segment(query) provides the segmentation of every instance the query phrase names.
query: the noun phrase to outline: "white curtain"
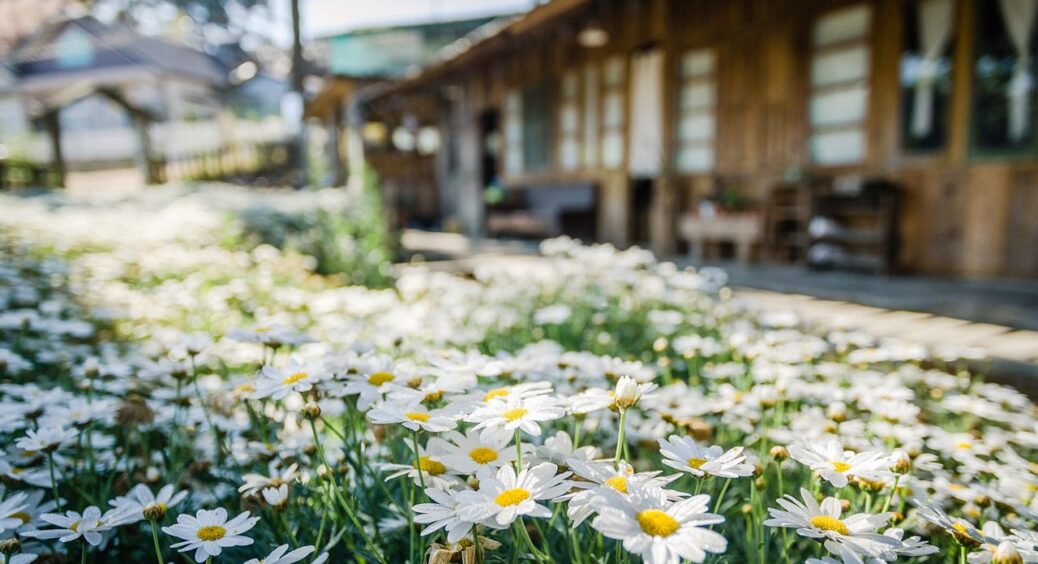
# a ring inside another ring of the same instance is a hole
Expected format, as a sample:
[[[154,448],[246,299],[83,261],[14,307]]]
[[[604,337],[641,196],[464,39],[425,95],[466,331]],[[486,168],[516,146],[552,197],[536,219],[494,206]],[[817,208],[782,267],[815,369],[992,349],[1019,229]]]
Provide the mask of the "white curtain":
[[[1030,46],[1036,13],[1038,13],[1038,0],[1000,0],[1003,17],[1010,36],[1017,53],[1015,69],[1007,93],[1009,104],[1009,122],[1008,127],[1010,140],[1019,142],[1029,131],[1030,96],[1034,85],[1029,69],[1031,61]]]
[[[662,168],[663,126],[663,52],[659,49],[652,49],[632,56],[631,81],[631,95],[629,121],[629,170],[632,175],[642,177],[653,177],[658,175]]]
[[[933,124],[933,112],[934,89],[940,59],[951,37],[954,9],[954,0],[919,0],[918,31],[923,57],[920,63],[918,80],[915,86],[911,134],[917,138],[923,138],[931,132]]]

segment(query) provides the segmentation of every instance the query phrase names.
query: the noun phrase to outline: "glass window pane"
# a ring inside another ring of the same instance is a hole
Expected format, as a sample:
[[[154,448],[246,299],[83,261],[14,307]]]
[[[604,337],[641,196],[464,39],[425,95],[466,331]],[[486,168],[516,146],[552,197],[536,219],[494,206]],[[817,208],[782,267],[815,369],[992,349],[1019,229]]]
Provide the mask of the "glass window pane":
[[[868,92],[865,87],[851,87],[853,88],[830,91],[813,96],[810,107],[810,119],[812,126],[821,127],[860,122],[865,118],[867,108]]]
[[[819,20],[815,28],[814,39],[815,45],[822,46],[852,39],[864,37],[868,31],[871,17],[871,11],[867,5],[864,4],[838,11],[825,16]]]
[[[864,45],[860,45],[835,51],[816,56],[812,62],[812,68],[811,77],[813,86],[822,86],[865,79],[868,75],[869,55],[868,47]]]
[[[860,128],[851,130],[817,133],[812,136],[811,143],[811,154],[813,162],[824,165],[832,165],[851,164],[863,161],[865,154],[865,134]]]

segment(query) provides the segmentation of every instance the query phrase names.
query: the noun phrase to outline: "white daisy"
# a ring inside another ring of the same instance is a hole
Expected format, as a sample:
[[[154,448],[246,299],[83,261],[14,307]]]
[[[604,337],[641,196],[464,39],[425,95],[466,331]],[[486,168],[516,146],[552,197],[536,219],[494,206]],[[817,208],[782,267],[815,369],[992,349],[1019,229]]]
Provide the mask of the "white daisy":
[[[157,515],[165,515],[166,511],[180,503],[187,495],[187,491],[175,492],[173,484],[164,485],[159,491],[157,495],[153,494],[149,488],[142,484],[138,484],[125,496],[117,497],[109,502],[113,507],[125,512],[129,521],[134,522],[144,519],[146,510]]]
[[[516,453],[507,440],[483,441],[478,431],[469,429],[464,435],[457,431],[451,431],[444,434],[444,452],[441,457],[442,461],[452,470],[460,474],[467,474],[481,476],[492,475],[502,466],[510,463],[516,458]]]
[[[432,433],[437,433],[450,430],[458,426],[454,416],[445,410],[429,410],[421,404],[401,404],[385,401],[379,403],[367,413],[367,417],[374,423],[383,425],[392,424],[402,424],[405,428],[415,431],[423,430]]]
[[[270,554],[261,559],[254,558],[247,561],[243,564],[293,564],[302,560],[317,550],[312,546],[305,546],[295,550],[288,552],[289,544],[284,544],[274,549]]]
[[[85,509],[82,514],[70,510],[63,514],[50,513],[40,516],[43,521],[57,528],[51,529],[42,529],[22,532],[21,535],[41,539],[57,539],[61,542],[66,543],[82,538],[91,545],[98,546],[102,543],[103,533],[121,524],[120,515],[111,511],[103,515],[97,506],[90,506]]]
[[[505,528],[519,517],[525,515],[544,518],[551,516],[551,511],[536,501],[554,500],[569,490],[572,484],[566,479],[571,473],[556,474],[558,467],[550,463],[543,463],[532,467],[526,467],[517,475],[511,465],[502,466],[494,477],[490,477],[480,480],[479,491],[464,491],[457,494],[459,509],[468,519],[486,524],[496,528]]]
[[[17,447],[27,452],[52,452],[57,450],[72,440],[75,436],[75,431],[70,428],[64,428],[57,426],[51,426],[49,427],[44,427],[38,430],[28,430],[25,437],[17,439],[15,443]]]
[[[752,465],[746,462],[746,457],[742,453],[743,447],[735,447],[727,451],[720,446],[701,446],[693,438],[672,435],[667,439],[659,439],[660,452],[663,457],[663,464],[698,477],[709,475],[730,478],[750,476],[754,470]]]
[[[843,557],[848,552],[872,558],[891,560],[896,557],[895,550],[903,544],[896,539],[876,532],[877,528],[887,523],[893,514],[888,512],[877,514],[860,513],[843,518],[840,500],[834,497],[825,498],[820,505],[808,490],[801,488],[802,502],[789,495],[775,501],[784,509],[769,508],[770,519],[764,521],[764,525],[773,527],[796,528],[799,535],[821,541],[830,553]]]
[[[26,512],[28,506],[27,501],[27,494],[22,492],[17,492],[0,501],[0,536],[7,531],[16,529],[25,524],[20,515]]]
[[[414,522],[428,525],[420,532],[424,536],[441,529],[447,531],[447,539],[449,543],[458,542],[468,535],[474,523],[469,517],[463,506],[455,493],[428,487],[425,491],[431,502],[419,504],[412,507],[415,513]]]
[[[618,468],[607,462],[590,462],[571,460],[570,467],[575,475],[587,481],[574,481],[574,487],[581,490],[568,495],[567,513],[575,528],[594,513],[603,503],[602,499],[618,493],[625,496],[632,490],[640,488],[661,488],[680,477],[680,473],[664,477],[659,477],[660,471],[635,473],[633,467],[621,460]],[[682,492],[663,489],[664,495],[670,501],[676,501],[688,495]]]
[[[298,474],[298,464],[294,463],[283,470],[279,470],[272,463],[269,467],[270,476],[266,476],[254,473],[248,473],[242,476],[245,482],[243,485],[238,488],[239,492],[246,496],[256,494],[269,487],[277,487],[283,484],[294,482]]]
[[[447,451],[447,443],[436,437],[432,437],[424,448],[419,444],[418,463],[413,463],[413,451],[405,451],[407,456],[411,458],[407,463],[383,463],[378,465],[379,469],[385,472],[393,472],[386,477],[387,481],[404,475],[408,476],[414,484],[419,485],[424,480],[426,485],[437,489],[446,490],[459,486],[464,482],[453,474],[454,470],[445,463],[445,455]],[[423,474],[418,474],[419,466]]]
[[[890,468],[891,464],[890,455],[882,452],[870,451],[856,453],[845,450],[838,439],[830,439],[820,443],[810,442],[788,446],[788,451],[791,458],[819,473],[822,478],[836,487],[845,487],[850,476],[872,481],[884,482],[891,476]]]
[[[521,430],[532,436],[539,436],[542,431],[539,423],[559,419],[565,415],[565,410],[556,399],[541,395],[525,398],[509,395],[501,399],[495,399],[474,410],[464,421],[478,423],[474,428],[481,430],[481,439],[485,441],[510,440],[517,430]]]
[[[166,534],[184,540],[170,546],[182,552],[195,551],[194,559],[201,564],[211,557],[219,556],[224,548],[251,545],[254,541],[242,534],[253,528],[259,520],[259,517],[250,517],[248,510],[228,521],[226,509],[218,508],[214,510],[199,510],[195,516],[184,514],[177,516],[177,524],[161,528]]]
[[[724,516],[707,513],[709,495],[698,495],[675,503],[669,502],[661,489],[646,487],[629,487],[627,496],[617,495],[603,498],[592,526],[606,537],[622,541],[625,550],[641,556],[645,564],[678,564],[683,558],[695,562],[703,562],[708,553],[721,553],[727,549],[727,542],[723,536],[705,527],[724,522]]]
[[[248,396],[252,399],[261,399],[269,397],[276,400],[284,399],[293,392],[306,392],[311,390],[315,384],[327,377],[325,370],[318,366],[292,359],[283,367],[264,366],[259,377],[253,384],[253,392]]]

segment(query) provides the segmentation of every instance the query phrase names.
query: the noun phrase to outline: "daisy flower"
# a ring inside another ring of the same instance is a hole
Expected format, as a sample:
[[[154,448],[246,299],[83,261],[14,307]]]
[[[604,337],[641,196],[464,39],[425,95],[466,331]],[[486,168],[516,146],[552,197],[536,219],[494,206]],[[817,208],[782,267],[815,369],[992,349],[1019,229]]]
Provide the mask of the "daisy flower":
[[[476,423],[475,429],[481,430],[481,440],[490,442],[503,439],[508,441],[517,430],[521,430],[532,436],[539,436],[542,431],[539,423],[559,419],[565,415],[565,410],[556,399],[541,395],[525,398],[510,395],[500,399],[496,399],[474,410],[464,421]]]
[[[710,496],[703,494],[673,503],[668,500],[661,489],[646,487],[629,487],[627,496],[616,495],[603,498],[591,526],[607,537],[621,541],[626,551],[640,555],[645,564],[677,564],[685,559],[695,562],[703,562],[708,553],[723,553],[727,548],[727,540],[720,534],[705,527],[723,522],[725,517],[706,512]]]
[[[871,481],[884,482],[891,474],[889,469],[891,465],[890,456],[882,452],[870,451],[858,453],[844,450],[839,440],[829,439],[819,444],[806,442],[787,447],[791,458],[819,473],[822,478],[838,488],[845,487],[848,482],[848,477],[855,477]]]
[[[796,528],[799,535],[821,541],[829,552],[841,557],[849,553],[887,560],[896,558],[895,549],[901,546],[901,542],[891,537],[876,533],[877,528],[887,523],[893,514],[888,512],[877,514],[860,513],[843,518],[840,500],[834,497],[825,498],[820,505],[808,490],[801,488],[802,502],[789,495],[776,501],[783,509],[769,508],[770,519],[763,522],[765,526],[788,528]]]
[[[479,491],[464,491],[457,494],[461,511],[467,518],[497,528],[506,528],[520,516],[529,515],[533,517],[547,518],[551,516],[551,511],[536,501],[556,499],[570,489],[572,483],[566,480],[570,473],[556,474],[558,467],[550,463],[543,463],[536,466],[525,468],[517,475],[511,465],[502,466],[495,476],[480,480]]]
[[[425,447],[419,446],[418,461],[417,465],[412,460],[408,463],[385,463],[379,464],[379,469],[386,472],[394,472],[386,477],[387,480],[406,475],[414,484],[419,485],[424,478],[426,484],[434,488],[445,490],[451,489],[462,484],[462,480],[453,474],[453,469],[446,464],[445,455],[448,449],[446,441],[433,436]],[[414,453],[407,451],[405,456],[412,457]],[[422,475],[418,474],[421,467]]]
[[[7,531],[16,529],[25,524],[20,515],[26,512],[27,506],[27,493],[18,492],[0,501],[0,536]]]
[[[17,447],[27,452],[53,452],[57,450],[72,439],[75,435],[75,431],[57,426],[51,426],[49,427],[44,427],[38,430],[28,430],[25,437],[17,439],[15,443]]]
[[[425,536],[441,529],[447,531],[447,539],[449,543],[456,543],[463,539],[470,532],[474,522],[470,520],[456,493],[428,487],[425,491],[431,502],[419,504],[412,507],[415,513],[414,522],[427,525],[420,533]]]
[[[128,519],[134,522],[144,519],[145,517],[159,519],[171,508],[180,503],[187,495],[186,491],[176,492],[172,484],[165,485],[159,491],[157,495],[153,494],[149,488],[142,484],[138,484],[125,496],[118,497],[108,502],[114,507],[125,513]]]
[[[595,446],[591,445],[575,448],[572,439],[568,433],[560,430],[554,435],[545,439],[543,444],[536,447],[533,453],[533,458],[538,461],[550,462],[559,466],[572,466],[574,462],[589,462],[601,456],[601,451]]]
[[[178,515],[176,524],[162,528],[162,531],[171,536],[185,540],[170,546],[182,552],[195,551],[194,559],[201,564],[211,557],[219,556],[224,548],[252,545],[253,540],[242,534],[253,528],[259,520],[259,517],[250,517],[248,510],[228,521],[226,509],[218,508],[214,510],[201,509],[193,516],[186,514]]]
[[[247,561],[243,564],[293,564],[302,560],[315,551],[315,547],[308,545],[289,552],[289,544],[283,544],[275,549],[265,557],[261,559],[254,558]],[[319,560],[315,560],[312,564],[316,564]]]
[[[693,438],[672,435],[667,439],[659,439],[660,450],[664,464],[683,472],[687,472],[697,477],[703,477],[709,475],[727,478],[733,478],[749,476],[753,473],[753,466],[747,462],[742,447],[736,447],[726,451],[720,446],[701,446]]]
[[[277,508],[284,508],[288,501],[288,484],[282,484],[278,487],[272,487],[264,488],[261,493],[263,498],[269,506]]]
[[[269,487],[279,487],[280,485],[290,483],[295,480],[298,474],[298,464],[294,463],[282,471],[280,471],[272,464],[269,466],[270,476],[266,476],[254,473],[248,473],[242,476],[245,482],[243,485],[238,488],[239,492],[246,496],[256,494]]]
[[[483,476],[496,473],[497,469],[504,465],[512,462],[516,456],[514,449],[510,448],[507,440],[483,441],[480,437],[480,433],[475,430],[470,430],[464,435],[457,431],[451,431],[444,434],[443,453],[441,458],[448,467],[457,473]]]
[[[625,496],[631,491],[638,488],[661,488],[680,477],[680,473],[665,477],[659,477],[660,471],[635,473],[633,467],[621,460],[618,468],[607,462],[589,462],[572,460],[570,466],[574,474],[587,481],[574,481],[574,487],[582,490],[568,495],[567,514],[573,522],[575,528],[596,511],[602,502],[601,498],[617,494]],[[688,495],[682,492],[664,489],[663,491],[668,501],[676,501]]]
[[[983,544],[986,540],[985,535],[970,522],[964,519],[952,517],[932,503],[913,500],[913,504],[918,508],[919,517],[940,528],[955,538],[958,542],[969,545],[976,545]]]
[[[42,520],[57,528],[51,529],[40,529],[21,533],[22,535],[45,540],[57,538],[61,543],[67,543],[82,538],[89,544],[93,546],[99,546],[103,539],[103,533],[122,523],[117,513],[109,512],[103,515],[98,507],[90,506],[85,509],[82,514],[70,510],[63,514],[49,513],[41,516]]]
[[[253,384],[253,392],[249,395],[249,399],[261,399],[269,397],[276,400],[284,399],[293,392],[306,392],[311,390],[316,383],[325,378],[326,374],[322,368],[303,363],[292,358],[285,367],[264,366],[259,377]]]
[[[413,431],[423,430],[432,433],[436,433],[450,430],[456,427],[457,423],[453,415],[444,410],[429,410],[420,404],[399,404],[391,402],[381,402],[367,413],[367,417],[374,423],[383,425],[392,424],[401,424],[406,428]]]
[[[397,363],[385,358],[369,359],[355,374],[348,374],[342,392],[346,395],[358,395],[358,408],[362,411],[366,411],[376,402],[382,399],[384,395],[396,386],[406,383],[414,373],[414,369],[408,365]]]

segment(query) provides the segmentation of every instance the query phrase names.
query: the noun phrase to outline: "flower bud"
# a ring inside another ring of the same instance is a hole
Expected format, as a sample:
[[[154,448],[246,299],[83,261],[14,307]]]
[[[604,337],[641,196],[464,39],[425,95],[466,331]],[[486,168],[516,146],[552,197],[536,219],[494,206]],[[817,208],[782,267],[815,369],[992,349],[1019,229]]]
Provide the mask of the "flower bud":
[[[318,419],[321,415],[321,409],[319,405],[315,402],[311,400],[306,403],[302,409],[302,413],[307,419],[314,420]]]
[[[785,447],[780,445],[776,445],[770,449],[769,453],[772,458],[776,461],[781,462],[789,457],[789,452]]]
[[[626,409],[636,404],[640,398],[640,392],[637,382],[629,376],[624,376],[617,382],[614,393],[614,401],[619,408]]]
[[[163,519],[166,514],[167,510],[166,504],[157,502],[152,502],[145,506],[142,511],[145,518],[155,521]]]
[[[1023,558],[1014,544],[1008,540],[1004,540],[999,544],[992,557],[992,564],[1023,564]]]
[[[16,538],[11,538],[0,541],[0,554],[3,554],[7,556],[13,555],[19,553],[21,549],[20,541]]]
[[[893,456],[892,466],[891,466],[890,470],[898,474],[908,474],[911,470],[911,460],[908,454],[903,451],[898,451]]]

